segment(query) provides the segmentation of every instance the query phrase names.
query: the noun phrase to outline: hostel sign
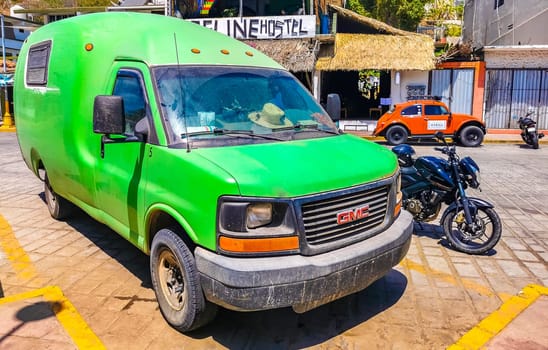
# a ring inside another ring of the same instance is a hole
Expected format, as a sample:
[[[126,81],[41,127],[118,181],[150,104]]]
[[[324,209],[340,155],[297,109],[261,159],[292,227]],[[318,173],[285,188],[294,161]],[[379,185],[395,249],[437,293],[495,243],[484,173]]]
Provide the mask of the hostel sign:
[[[258,17],[241,17],[219,18],[208,18],[188,19],[192,22],[214,30],[237,39],[280,39],[297,38],[314,37],[316,32],[316,20],[314,15],[308,15],[302,16],[280,16]]]

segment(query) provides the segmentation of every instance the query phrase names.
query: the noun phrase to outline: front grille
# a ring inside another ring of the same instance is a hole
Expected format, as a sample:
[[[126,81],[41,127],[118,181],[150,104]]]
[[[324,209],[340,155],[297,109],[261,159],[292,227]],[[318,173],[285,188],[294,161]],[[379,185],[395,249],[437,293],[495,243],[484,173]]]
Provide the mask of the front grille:
[[[389,188],[386,184],[378,187],[361,189],[354,191],[346,191],[330,197],[325,196],[318,200],[301,204],[302,217],[304,226],[305,240],[309,246],[316,246],[327,245],[352,238],[357,235],[361,236],[367,236],[369,232],[376,228],[384,222],[387,211]],[[337,223],[337,218],[338,214],[346,211],[351,211],[368,205],[368,214],[366,217],[342,224]]]

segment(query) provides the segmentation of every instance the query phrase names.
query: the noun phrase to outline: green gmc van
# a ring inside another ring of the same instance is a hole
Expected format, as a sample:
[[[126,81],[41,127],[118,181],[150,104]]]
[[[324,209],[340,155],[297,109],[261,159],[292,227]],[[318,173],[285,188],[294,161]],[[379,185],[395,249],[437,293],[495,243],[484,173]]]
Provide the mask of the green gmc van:
[[[300,313],[363,289],[390,271],[407,253],[412,235],[412,217],[401,209],[400,176],[396,158],[387,148],[340,131],[310,93],[284,68],[252,47],[216,32],[176,18],[136,13],[99,13],[80,16],[48,24],[31,34],[24,44],[16,67],[14,97],[18,139],[25,163],[44,183],[45,200],[53,218],[66,220],[76,206],[108,226],[150,256],[151,278],[162,314],[173,327],[184,333],[204,325],[213,319],[219,306],[233,310],[250,311],[289,307]],[[340,108],[335,99],[334,116]]]

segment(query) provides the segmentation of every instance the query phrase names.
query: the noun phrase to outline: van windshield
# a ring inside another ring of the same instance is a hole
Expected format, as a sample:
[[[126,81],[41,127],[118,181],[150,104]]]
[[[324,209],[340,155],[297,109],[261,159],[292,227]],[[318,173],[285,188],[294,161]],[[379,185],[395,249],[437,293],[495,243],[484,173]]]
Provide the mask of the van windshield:
[[[284,140],[320,137],[338,133],[337,128],[328,115],[299,81],[286,71],[270,69],[220,66],[163,66],[152,69],[161,107],[162,115],[171,131],[175,142],[183,140],[199,140],[224,137],[270,140]]]

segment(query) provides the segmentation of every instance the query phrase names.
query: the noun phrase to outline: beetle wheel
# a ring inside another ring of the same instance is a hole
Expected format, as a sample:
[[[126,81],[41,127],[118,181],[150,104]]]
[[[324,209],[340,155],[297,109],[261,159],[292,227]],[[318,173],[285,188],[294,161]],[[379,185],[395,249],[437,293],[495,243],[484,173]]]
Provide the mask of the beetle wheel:
[[[390,145],[398,145],[406,142],[408,137],[408,133],[407,131],[403,126],[399,125],[394,125],[396,126],[391,126],[387,131],[385,135],[385,137],[387,141]]]

